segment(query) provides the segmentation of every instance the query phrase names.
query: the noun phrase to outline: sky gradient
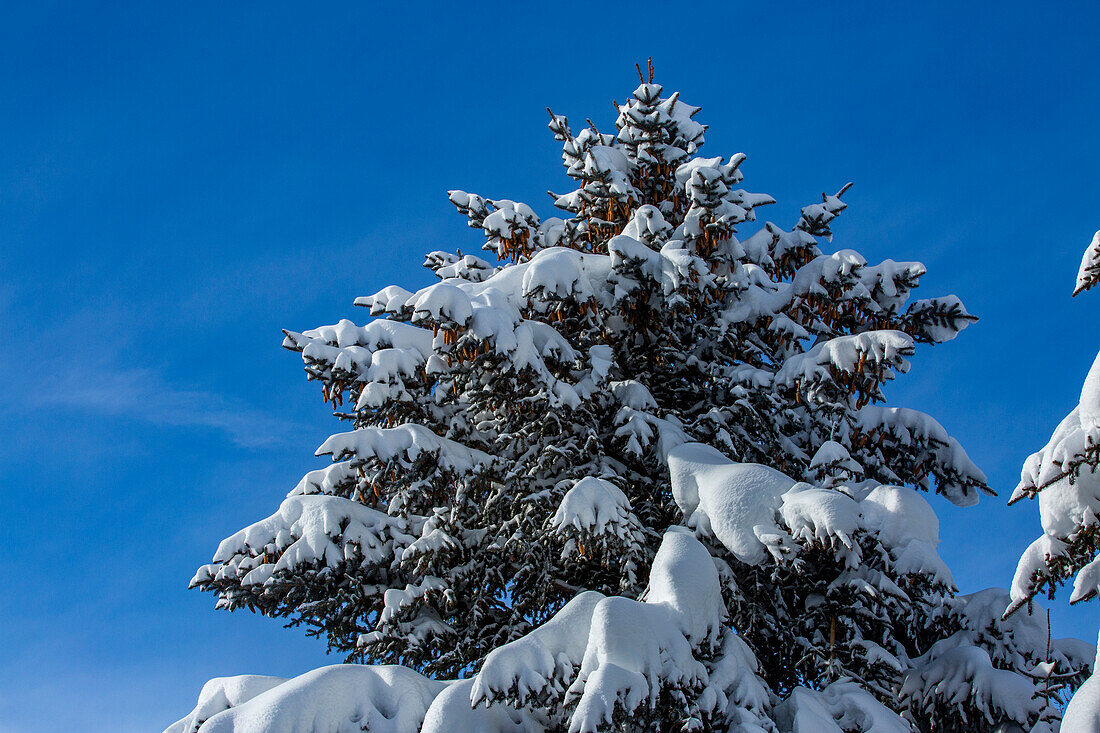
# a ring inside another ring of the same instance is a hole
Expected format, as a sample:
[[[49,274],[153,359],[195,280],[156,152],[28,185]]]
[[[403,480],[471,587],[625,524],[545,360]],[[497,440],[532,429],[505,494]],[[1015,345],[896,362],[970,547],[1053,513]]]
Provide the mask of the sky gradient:
[[[244,672],[291,676],[328,662],[323,643],[246,613],[214,613],[212,597],[187,590],[188,579],[228,534],[273,512],[304,472],[324,465],[312,452],[338,426],[294,355],[279,348],[281,333],[368,315],[351,301],[395,282],[411,289],[432,279],[420,265],[426,251],[480,246],[445,197],[451,188],[530,202],[542,216],[553,211],[545,191],[568,188],[544,108],[612,129],[612,98],[623,100],[637,84],[632,64],[653,55],[658,81],[703,108],[708,156],[747,152],[744,186],[779,199],[759,216],[790,227],[800,207],[854,180],[833,244],[878,259],[920,260],[929,267],[919,295],[957,294],[981,320],[950,344],[919,349],[911,372],[886,388],[889,403],[927,410],[960,440],[1002,496],[963,511],[937,499],[944,555],[963,591],[1008,584],[1020,552],[1040,530],[1035,503],[1005,507],[1021,464],[1072,407],[1096,350],[1100,293],[1069,299],[1081,253],[1100,224],[1100,85],[1095,39],[1100,36],[1100,6],[1089,1],[1040,8],[1028,3],[924,3],[913,10],[847,2],[840,11],[809,2],[768,9],[740,3],[600,5],[446,4],[409,7],[325,4],[325,12],[285,3],[85,4],[0,2],[0,324],[7,343],[0,361],[0,485],[5,499],[0,529],[0,732],[158,731],[190,710],[205,679]],[[1096,637],[1100,605],[1068,609],[1064,594],[1053,611],[1055,636]]]

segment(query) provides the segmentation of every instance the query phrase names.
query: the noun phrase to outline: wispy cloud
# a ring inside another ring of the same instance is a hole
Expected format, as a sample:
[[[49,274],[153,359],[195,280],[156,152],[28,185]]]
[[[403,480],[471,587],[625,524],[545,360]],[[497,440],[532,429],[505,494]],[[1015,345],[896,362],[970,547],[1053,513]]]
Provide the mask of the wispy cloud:
[[[241,447],[254,448],[289,445],[304,426],[278,415],[270,407],[166,377],[166,371],[155,366],[132,366],[125,360],[134,351],[127,342],[142,324],[130,308],[95,306],[71,310],[60,317],[38,312],[29,288],[0,278],[0,321],[20,333],[21,350],[12,350],[0,358],[0,423],[20,416],[49,407],[158,426],[188,427],[219,432]],[[72,341],[66,336],[78,333],[97,333],[96,340]],[[34,369],[16,356],[37,356]],[[173,354],[159,353],[154,356],[169,359]]]
[[[274,416],[243,401],[207,391],[184,388],[173,384],[156,371],[142,368],[116,368],[99,365],[70,371],[65,376],[50,380],[50,387],[39,395],[39,400],[50,405],[60,405],[85,412],[147,422],[154,425],[204,428],[220,431],[242,447],[257,448],[288,443],[299,426],[291,421]]]

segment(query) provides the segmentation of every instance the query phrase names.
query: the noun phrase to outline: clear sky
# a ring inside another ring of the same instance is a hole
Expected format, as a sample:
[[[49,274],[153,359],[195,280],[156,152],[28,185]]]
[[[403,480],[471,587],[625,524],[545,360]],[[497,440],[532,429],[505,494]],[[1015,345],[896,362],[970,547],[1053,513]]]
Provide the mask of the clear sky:
[[[0,732],[157,731],[187,712],[208,677],[250,672],[289,676],[328,662],[322,643],[268,619],[213,611],[213,599],[185,587],[224,536],[272,512],[301,474],[324,464],[312,451],[337,426],[295,355],[280,349],[281,327],[298,330],[365,315],[351,300],[390,284],[425,285],[424,252],[479,245],[445,198],[450,187],[529,202],[545,215],[552,210],[545,190],[567,188],[544,108],[612,128],[613,109],[637,84],[632,64],[653,55],[659,82],[703,108],[708,156],[747,152],[745,187],[777,197],[765,216],[789,227],[801,206],[851,180],[850,208],[834,226],[837,246],[858,249],[869,259],[923,260],[929,267],[921,295],[956,293],[982,320],[953,343],[918,351],[912,372],[887,388],[890,402],[929,411],[960,439],[1002,495],[965,511],[939,500],[944,554],[964,592],[1009,583],[1018,554],[1039,531],[1036,506],[1005,507],[1021,463],[1071,407],[1096,349],[1100,293],[1069,299],[1081,252],[1100,223],[1099,4],[1082,3],[844,3],[840,10],[823,3],[635,3],[385,4],[181,3],[0,3],[0,452]],[[1055,635],[1096,636],[1100,607],[1068,608],[1055,605]]]

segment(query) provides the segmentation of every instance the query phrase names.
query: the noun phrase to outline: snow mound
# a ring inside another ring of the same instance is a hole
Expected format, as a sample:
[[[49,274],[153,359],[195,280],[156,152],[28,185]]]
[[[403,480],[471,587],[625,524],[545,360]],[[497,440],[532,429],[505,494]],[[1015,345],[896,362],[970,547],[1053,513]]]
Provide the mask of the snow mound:
[[[471,704],[509,700],[521,705],[534,701],[546,701],[552,694],[565,692],[559,683],[555,689],[556,680],[570,676],[583,659],[594,609],[606,597],[595,591],[586,591],[574,597],[546,623],[519,639],[491,651],[473,683],[470,695]]]
[[[796,484],[783,494],[779,512],[785,527],[794,538],[808,542],[816,542],[829,546],[837,543],[850,550],[855,550],[855,534],[862,527],[859,503],[847,495],[828,489],[813,487],[808,484]]]
[[[192,712],[166,729],[165,733],[196,733],[205,721],[222,712],[238,706],[286,682],[285,678],[255,675],[239,675],[240,676],[214,678],[208,681],[201,690],[196,706]]]
[[[570,677],[579,662],[579,670],[564,695],[564,705],[573,707],[568,729],[576,733],[593,733],[612,721],[617,713],[630,714],[642,707],[653,709],[663,690],[700,688],[708,682],[707,668],[694,658],[694,648],[716,646],[725,612],[716,569],[708,551],[686,530],[674,528],[667,532],[655,557],[646,601],[642,602],[590,592],[579,595],[540,628],[518,640],[499,647],[490,654],[472,686],[471,699],[474,705],[503,700],[516,704],[556,698],[561,693],[554,680]]]
[[[250,677],[229,679],[242,681],[217,689],[204,687],[199,704],[191,714],[167,729],[164,733],[360,733],[366,729],[375,733],[418,733],[431,703],[449,683],[433,681],[405,667],[389,666],[333,665],[313,670],[290,680]],[[229,706],[205,718],[214,705],[223,701]],[[226,692],[240,695],[234,702]]]
[[[701,534],[714,537],[739,560],[753,566],[790,548],[790,539],[846,549],[849,566],[857,564],[861,555],[855,537],[862,532],[874,535],[891,556],[894,571],[900,574],[928,573],[946,586],[954,585],[949,570],[937,553],[939,524],[935,512],[919,493],[906,487],[880,486],[868,489],[862,501],[837,489],[820,488],[795,481],[778,471],[758,464],[735,463],[709,445],[693,443],[679,446],[670,453],[669,462],[673,495],[685,518],[685,523]]]
[[[879,486],[872,490],[860,504],[864,527],[877,535],[881,543],[890,549],[895,571],[901,574],[930,574],[936,581],[953,588],[954,584],[950,570],[938,554],[939,534],[938,518],[934,510],[918,492],[905,487]]]
[[[1062,721],[1062,730],[1075,733],[1100,733],[1100,677],[1095,673],[1097,666],[1095,662],[1093,666],[1094,672],[1081,686],[1072,697],[1065,710]],[[1096,661],[1100,662],[1100,655]]]
[[[707,550],[687,532],[670,530],[665,536],[654,562],[648,600],[643,603],[620,597],[605,598],[593,608],[589,637],[579,673],[567,692],[565,702],[577,705],[568,725],[570,733],[594,733],[612,722],[616,713],[632,714],[645,705],[655,709],[660,694],[669,688],[690,690],[706,685],[707,670],[693,655],[693,645],[716,641],[725,611],[721,598],[717,572]]]
[[[894,712],[884,706],[868,692],[854,683],[837,681],[820,690],[813,690],[803,687],[796,687],[787,699],[775,707],[774,719],[784,733],[909,733],[913,729]]]
[[[668,458],[673,495],[685,518],[685,524],[705,534],[712,534],[741,561],[750,564],[759,564],[767,556],[766,545],[760,538],[778,532],[775,516],[780,506],[782,495],[795,484],[794,480],[774,469],[758,464],[734,463],[712,446],[699,443],[688,443],[673,449]]]
[[[827,486],[831,486],[838,482],[862,476],[864,471],[861,465],[852,459],[850,454],[844,446],[832,440],[824,442],[816,452],[810,462],[807,473],[815,480]]]
[[[539,713],[525,709],[518,709],[504,705],[494,705],[487,707],[471,707],[471,700],[473,680],[459,680],[448,685],[433,701],[426,713],[420,733],[542,733],[546,725]]]

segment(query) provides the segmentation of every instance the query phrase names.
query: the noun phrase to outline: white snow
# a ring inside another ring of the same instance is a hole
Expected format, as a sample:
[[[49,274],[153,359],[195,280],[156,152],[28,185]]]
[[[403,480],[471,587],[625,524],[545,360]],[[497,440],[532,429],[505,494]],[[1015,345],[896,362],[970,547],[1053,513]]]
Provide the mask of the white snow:
[[[494,705],[487,707],[471,707],[471,700],[473,680],[460,680],[451,683],[434,699],[424,718],[423,726],[418,733],[541,733],[545,728],[544,716],[538,712],[527,709],[519,709],[505,705]]]
[[[989,725],[1008,719],[1024,725],[1044,708],[1046,702],[1032,697],[1035,686],[1026,678],[1013,672],[994,668],[986,650],[973,646],[951,646],[938,653],[934,652],[914,661],[916,669],[906,675],[900,695],[922,709],[933,708],[946,703],[968,702],[981,712]]]
[[[877,265],[863,267],[861,271],[861,281],[879,307],[886,312],[897,313],[908,297],[911,290],[926,272],[926,267],[921,262],[898,262],[888,259]]]
[[[762,732],[769,728],[772,702],[772,695],[758,675],[759,665],[757,658],[741,637],[734,633],[726,633],[720,650],[709,670],[709,679],[699,698],[701,709],[716,712],[719,721],[724,719],[731,724],[731,731],[743,732],[737,725],[744,726],[743,733],[756,733],[757,728]]]
[[[494,460],[492,456],[479,450],[469,448],[455,441],[438,436],[425,427],[411,422],[394,428],[384,428],[370,427],[332,435],[317,449],[316,456],[331,454],[335,460],[350,458],[360,462],[375,459],[384,462],[397,460],[409,465],[424,453],[431,453],[442,469],[458,473],[465,473],[491,465]]]
[[[852,459],[847,449],[837,441],[829,440],[823,443],[813,455],[808,468],[808,474],[816,481],[830,487],[834,485],[863,475],[864,471],[861,465]]]
[[[214,678],[205,683],[199,695],[198,702],[192,712],[166,729],[165,733],[195,733],[206,720],[231,708],[236,707],[269,690],[287,681],[285,678],[255,675],[238,675],[240,676]]]
[[[1095,555],[1089,535],[1084,534],[1084,547],[1079,546],[1082,533],[1093,530],[1100,522],[1100,361],[1099,353],[1084,381],[1078,405],[1060,423],[1045,446],[1026,460],[1010,504],[1027,496],[1038,496],[1043,533],[1025,551],[1019,561],[1011,589],[1011,602],[1004,614],[1008,617],[1027,605],[1052,573],[1051,563],[1062,559],[1064,566],[1077,569],[1070,601],[1076,603],[1094,598],[1100,590],[1100,558]],[[1100,657],[1093,664],[1093,673],[1075,693],[1065,710],[1061,730],[1076,733],[1100,733],[1100,677],[1097,673]],[[1074,296],[1100,283],[1100,234],[1098,230],[1084,253],[1078,274]],[[1082,550],[1089,553],[1082,558]],[[1078,641],[1077,654],[1081,654]]]
[[[646,602],[588,592],[577,596],[546,624],[525,637],[492,651],[473,683],[472,701],[476,704],[498,699],[525,700],[549,693],[554,678],[572,671],[579,658],[581,667],[566,692],[565,701],[576,705],[568,729],[577,733],[593,733],[609,721],[616,709],[629,713],[645,705],[652,706],[665,686],[691,687],[707,683],[707,669],[694,658],[693,646],[715,646],[725,614],[715,567],[707,550],[686,531],[673,528],[666,534],[654,560]]]
[[[797,687],[790,696],[775,708],[775,719],[783,733],[910,733],[911,727],[897,715],[877,700],[868,692],[855,683],[839,681],[830,684],[821,690],[813,690],[803,687]]]
[[[518,640],[504,644],[491,652],[474,680],[470,694],[470,701],[474,705],[501,700],[510,700],[524,705],[530,700],[540,700],[554,690],[556,680],[570,677],[584,658],[594,608],[606,597],[595,591],[587,591],[577,595],[547,622]]]
[[[920,493],[907,487],[879,486],[870,492],[860,504],[863,517],[863,526],[877,535],[881,543],[890,549],[895,571],[901,574],[928,574],[936,580],[948,586],[955,586],[948,568],[937,552],[939,541],[939,526],[937,514]]]
[[[657,402],[644,384],[635,380],[612,381],[609,386],[614,397],[621,405],[636,410],[649,410],[657,408]]]
[[[165,733],[334,733],[360,733],[366,729],[376,733],[417,733],[431,703],[448,684],[428,679],[404,667],[384,666],[334,665],[313,670],[290,680],[282,681],[275,678],[248,678],[239,687],[252,695],[241,695],[234,704],[224,695],[231,706],[203,720],[213,703],[222,702],[216,690],[205,700],[200,695],[200,702],[193,713],[167,729]]]
[[[1075,693],[1064,711],[1061,730],[1067,733],[1100,733],[1100,673],[1100,651],[1093,665],[1093,673]],[[1098,649],[1100,649],[1100,640],[1098,640]]]
[[[641,603],[621,597],[610,597],[599,602],[593,609],[588,641],[579,673],[567,692],[566,703],[574,699],[576,706],[569,725],[570,733],[594,733],[611,720],[618,708],[629,714],[644,705],[654,706],[661,691],[665,686],[690,687],[706,683],[706,669],[693,655],[692,644],[715,640],[725,612],[721,599],[717,572],[707,550],[686,532],[669,530],[655,558],[648,601]]]
[[[850,550],[855,550],[855,533],[861,526],[860,503],[848,496],[833,490],[813,487],[808,484],[796,484],[782,495],[780,514],[784,523],[793,537],[810,543],[817,542],[827,546],[837,543]],[[852,556],[851,561],[856,562],[858,556]]]
[[[922,326],[923,335],[935,343],[942,343],[952,340],[963,330],[970,326],[974,320],[967,311],[958,297],[954,295],[947,295],[913,301],[907,311],[908,317],[913,318],[923,315],[927,312],[938,313],[953,313],[958,317],[952,319],[949,324],[942,323],[937,319],[926,319]]]
[[[937,552],[939,526],[935,512],[919,493],[906,487],[879,486],[869,490],[861,501],[839,491],[798,483],[776,470],[754,464],[734,463],[709,445],[688,443],[677,448],[668,456],[674,498],[684,514],[686,524],[704,534],[711,534],[742,562],[757,564],[786,543],[786,537],[842,547],[852,552],[846,555],[850,566],[860,560],[854,536],[860,531],[872,532],[891,553],[892,565],[898,574],[924,573],[949,586],[953,585],[951,574]]]
[[[875,433],[909,451],[921,445],[933,460],[933,465],[944,473],[938,477],[938,491],[956,505],[963,507],[977,505],[979,498],[978,491],[972,483],[977,482],[983,485],[988,483],[986,476],[973,462],[959,443],[931,416],[913,409],[870,404],[865,406],[856,413],[855,426],[862,432],[868,434]]]
[[[766,547],[759,537],[778,531],[775,518],[783,494],[795,484],[794,480],[778,471],[762,465],[732,462],[713,447],[699,443],[687,443],[672,450],[668,459],[674,499],[684,515],[686,524],[705,534],[711,534],[741,561],[750,564],[759,564],[766,556]]]
[[[909,362],[903,357],[914,352],[914,343],[912,337],[899,331],[880,330],[833,338],[818,344],[805,353],[791,356],[778,371],[775,378],[777,384],[791,385],[814,384],[832,381],[831,369],[846,373],[860,373],[873,367],[881,369],[883,378],[892,378],[892,368],[902,372],[909,371]]]
[[[406,519],[393,517],[343,497],[320,495],[291,495],[283,501],[277,513],[238,532],[221,542],[211,564],[201,567],[191,582],[192,586],[207,579],[238,578],[242,586],[265,585],[280,571],[292,570],[302,565],[336,567],[345,562],[354,562],[364,565],[390,565],[395,553],[412,541],[414,529]]]
[[[673,526],[665,534],[651,569],[649,587],[645,595],[646,603],[652,605],[666,605],[670,611],[673,624],[681,630],[693,646],[705,643],[715,644],[720,626],[726,614],[719,587],[717,572],[709,552],[685,529]]]
[[[1021,479],[1009,503],[1037,493],[1043,534],[1033,542],[1021,557],[1012,586],[1013,610],[1033,595],[1035,575],[1045,576],[1050,561],[1065,554],[1068,541],[1082,529],[1100,523],[1100,472],[1096,465],[1100,457],[1100,354],[1098,354],[1083,384],[1079,404],[1061,422],[1044,448],[1028,457],[1021,471]],[[1100,571],[1094,560],[1079,569],[1070,602],[1075,602],[1092,597],[1100,587]]]
[[[1077,573],[1074,579],[1073,588],[1070,600],[1071,604],[1091,599],[1100,593],[1100,557],[1097,557],[1084,565]],[[1021,580],[1027,580],[1027,576]]]
[[[551,527],[558,528],[572,526],[589,534],[598,535],[609,531],[617,535],[623,533],[625,527],[640,527],[640,523],[632,516],[630,503],[623,491],[608,481],[593,477],[586,477],[577,481],[572,488],[567,491],[551,521]]]
[[[1085,250],[1078,273],[1074,295],[1091,288],[1100,280],[1100,231],[1096,231],[1089,246]]]
[[[848,298],[870,299],[870,293],[862,279],[863,268],[867,261],[858,253],[847,248],[828,255],[820,255],[799,269],[791,283],[793,293],[801,297],[810,294],[827,297],[831,297],[829,286],[835,287],[839,282],[847,282],[857,286],[848,291]]]
[[[652,248],[655,244],[667,240],[673,229],[657,207],[652,205],[643,205],[636,209],[631,219],[623,229],[622,235],[630,239],[639,241]]]
[[[358,477],[357,472],[349,461],[334,463],[323,468],[308,472],[288,494],[288,496],[321,494],[329,495],[337,493],[339,487],[353,485]]]

